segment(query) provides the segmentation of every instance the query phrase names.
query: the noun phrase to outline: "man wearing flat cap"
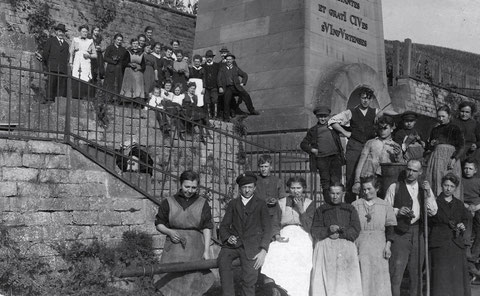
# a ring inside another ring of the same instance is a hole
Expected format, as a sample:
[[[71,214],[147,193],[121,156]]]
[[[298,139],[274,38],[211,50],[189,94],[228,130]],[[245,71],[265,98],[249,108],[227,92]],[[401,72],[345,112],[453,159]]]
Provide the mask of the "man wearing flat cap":
[[[205,54],[206,62],[203,66],[205,70],[205,91],[204,98],[205,102],[209,102],[208,107],[208,111],[210,115],[210,118],[221,117],[221,111],[218,107],[218,85],[217,80],[219,69],[220,64],[213,61],[215,56],[212,50],[207,50]]]
[[[239,187],[240,196],[229,203],[219,229],[220,238],[223,245],[217,260],[220,274],[222,290],[222,295],[227,296],[235,295],[233,274],[232,267],[232,261],[239,257],[242,267],[242,276],[241,295],[248,296],[255,296],[255,284],[257,280],[259,268],[263,265],[272,236],[272,227],[267,206],[265,202],[254,195],[257,177],[253,174],[246,173],[239,176],[236,180]]]
[[[240,100],[244,100],[250,115],[260,115],[254,108],[251,97],[244,88],[248,80],[248,74],[240,69],[239,67],[234,64],[235,56],[229,52],[226,56],[226,63],[221,64],[218,75],[218,79],[219,93],[224,94],[224,102],[223,119],[229,122],[231,109],[235,110],[236,105],[233,96],[239,96]],[[240,81],[239,76],[243,79]]]
[[[418,115],[412,111],[405,111],[401,116],[402,120],[401,125],[400,123],[401,128],[397,129],[393,137],[394,141],[400,145],[402,149],[404,161],[415,160],[423,161],[423,156],[425,144],[420,135],[415,127]]]
[[[301,149],[309,154],[310,167],[310,171],[314,172],[319,171],[324,200],[329,201],[329,195],[328,193],[330,185],[341,181],[342,172],[341,169],[344,163],[343,150],[338,133],[328,128],[328,121],[331,110],[326,106],[317,106],[313,112],[317,118],[318,121],[316,125],[308,130],[306,136],[302,141],[300,145]]]
[[[59,24],[54,28],[55,32],[55,36],[50,37],[45,44],[42,57],[46,71],[53,73],[64,74],[68,74],[69,50],[69,45],[65,39],[65,32],[67,31],[64,24]],[[66,82],[66,77],[60,77],[57,75],[48,75],[47,90],[47,100],[54,101],[56,96],[61,96],[66,97],[67,93]]]

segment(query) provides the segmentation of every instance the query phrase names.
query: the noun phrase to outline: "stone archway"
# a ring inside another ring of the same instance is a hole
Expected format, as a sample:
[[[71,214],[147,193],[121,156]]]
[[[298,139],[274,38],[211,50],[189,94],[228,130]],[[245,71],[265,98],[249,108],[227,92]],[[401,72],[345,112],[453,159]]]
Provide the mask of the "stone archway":
[[[332,113],[338,113],[349,108],[356,106],[359,102],[359,95],[362,89],[366,88],[372,90],[374,99],[371,107],[377,107],[381,109],[389,107],[391,103],[391,99],[388,93],[388,90],[383,80],[373,68],[365,64],[356,63],[342,66],[334,70],[324,79],[319,83],[315,97],[314,105],[325,105],[330,106]]]

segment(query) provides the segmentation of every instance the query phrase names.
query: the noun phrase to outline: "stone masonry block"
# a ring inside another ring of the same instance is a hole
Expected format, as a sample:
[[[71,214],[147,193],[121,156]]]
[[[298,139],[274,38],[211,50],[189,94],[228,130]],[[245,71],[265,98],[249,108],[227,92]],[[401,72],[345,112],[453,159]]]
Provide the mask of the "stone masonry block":
[[[146,223],[146,218],[143,211],[139,212],[121,212],[121,217],[122,225],[136,225]],[[150,222],[152,221],[147,221]]]
[[[18,196],[25,197],[50,197],[55,190],[55,184],[46,183],[28,182],[17,182],[18,194]]]
[[[113,211],[105,210],[103,211],[99,211],[98,214],[98,225],[111,226],[117,226],[122,225],[122,213]]]
[[[56,169],[48,169],[44,170],[40,170],[39,173],[38,177],[38,181],[42,183],[70,183],[70,181],[69,177],[70,171],[68,170],[62,169],[64,170]]]
[[[0,182],[0,196],[5,197],[16,196],[18,193],[17,187],[17,183],[15,182]]]
[[[74,224],[73,223],[73,212],[61,211],[54,211],[56,212],[51,212],[50,216],[53,224],[64,225]]]
[[[46,155],[42,154],[24,154],[22,158],[22,164],[24,167],[35,168],[44,168]]]
[[[36,181],[38,176],[39,172],[37,169],[29,168],[25,168],[13,167],[9,168],[7,167],[3,167],[2,170],[2,176],[3,180],[8,181]]]
[[[32,153],[36,153],[55,154],[66,154],[67,146],[63,144],[47,141],[29,141],[28,144],[29,148]]]
[[[70,170],[69,172],[69,176],[68,178],[71,183],[104,183],[106,182],[106,178],[108,173],[101,171],[75,170]]]
[[[77,225],[97,225],[98,223],[98,219],[99,213],[96,211],[74,211],[72,214],[72,224]]]
[[[56,193],[56,197],[92,197],[96,196],[100,197],[105,196],[106,192],[106,188],[105,184],[87,183],[85,184],[58,184]]]
[[[8,167],[21,166],[22,164],[22,158],[20,154],[21,153],[11,152],[2,152],[4,153],[0,153],[0,167]]]
[[[0,139],[0,151],[5,152],[16,152],[25,151],[27,147],[27,143],[29,142],[24,141],[14,140],[4,139]]]
[[[91,226],[92,233],[95,238],[101,239],[122,238],[124,232],[130,230],[129,226],[108,226],[99,225],[95,226]]]

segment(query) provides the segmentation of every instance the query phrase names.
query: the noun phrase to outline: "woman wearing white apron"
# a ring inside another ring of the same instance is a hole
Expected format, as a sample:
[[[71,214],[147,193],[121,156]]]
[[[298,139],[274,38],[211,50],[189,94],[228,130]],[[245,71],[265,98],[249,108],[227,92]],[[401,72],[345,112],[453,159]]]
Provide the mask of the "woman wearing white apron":
[[[314,204],[311,199],[305,198],[304,191],[306,187],[306,181],[301,177],[296,176],[291,178],[286,182],[290,192],[290,196],[282,198],[278,201],[282,214],[280,223],[282,228],[279,233],[275,234],[276,241],[271,243],[261,272],[275,281],[275,284],[286,290],[289,296],[309,296],[310,276],[312,265],[312,241],[309,233],[315,209]]]

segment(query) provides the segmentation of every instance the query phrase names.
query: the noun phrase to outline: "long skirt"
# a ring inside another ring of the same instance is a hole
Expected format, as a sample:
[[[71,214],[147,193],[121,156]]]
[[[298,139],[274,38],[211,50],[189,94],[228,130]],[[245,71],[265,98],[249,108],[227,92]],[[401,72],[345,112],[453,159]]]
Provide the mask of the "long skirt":
[[[153,66],[149,65],[147,65],[145,69],[144,76],[144,89],[147,94],[151,93],[152,92],[155,85],[155,72]]]
[[[449,241],[443,246],[430,249],[431,261],[431,296],[470,296],[471,292],[467,267],[467,262],[465,249],[460,249],[453,241]]]
[[[460,161],[457,160],[453,169],[448,171],[447,166],[450,161],[451,157],[455,151],[455,147],[451,145],[447,144],[438,144],[435,148],[430,157],[427,164],[426,175],[426,179],[430,182],[432,190],[435,196],[437,196],[442,192],[441,181],[442,177],[450,172],[454,173],[458,178],[459,176],[460,183],[455,190],[454,195],[457,199],[463,200],[463,187],[461,183],[462,178],[461,166]]]
[[[127,66],[124,73],[121,92],[120,94],[132,98],[145,98],[144,85],[144,77],[142,71],[135,71],[131,68]]]
[[[386,241],[385,232],[380,230],[376,231],[368,231],[362,230],[355,243],[358,249],[361,276],[362,280],[362,285],[363,295],[368,296],[391,296],[391,285],[389,271],[389,264],[388,260],[384,258],[383,253]]]
[[[163,296],[200,296],[207,292],[214,283],[214,277],[210,270],[199,272],[187,272],[169,273],[162,275],[160,279],[154,284],[159,289]],[[175,244],[167,237],[160,263],[187,262],[201,260],[204,249],[203,234],[196,230],[186,230],[176,229],[181,236],[186,238],[186,244],[179,243]]]
[[[356,247],[354,243],[344,239],[338,239],[334,240],[327,238],[316,243],[313,258],[313,268],[311,282],[311,287],[312,295],[319,296],[363,296],[359,263]]]
[[[290,296],[309,296],[310,277],[312,265],[312,242],[309,234],[303,230],[303,228],[297,225],[290,225],[282,228],[280,235],[290,240],[287,242],[272,242],[269,247],[269,250],[262,269],[262,273],[274,280],[276,284],[286,290]]]

